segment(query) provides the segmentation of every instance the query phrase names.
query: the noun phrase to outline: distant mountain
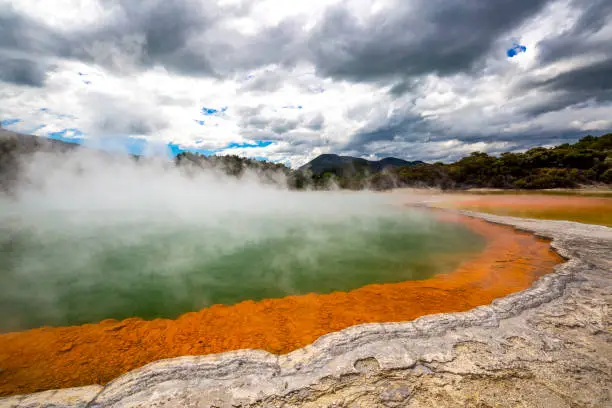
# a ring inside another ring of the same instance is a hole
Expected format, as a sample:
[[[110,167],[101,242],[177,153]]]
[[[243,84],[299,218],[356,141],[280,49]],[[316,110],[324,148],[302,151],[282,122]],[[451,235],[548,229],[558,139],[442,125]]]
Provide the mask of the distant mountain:
[[[309,171],[316,176],[326,172],[330,172],[340,176],[349,176],[362,173],[368,173],[370,174],[377,173],[387,168],[393,168],[405,166],[413,166],[425,163],[421,161],[408,161],[401,159],[392,157],[388,157],[378,161],[370,161],[365,159],[348,156],[341,156],[334,154],[324,154],[317,157],[308,163],[299,168],[300,171]]]

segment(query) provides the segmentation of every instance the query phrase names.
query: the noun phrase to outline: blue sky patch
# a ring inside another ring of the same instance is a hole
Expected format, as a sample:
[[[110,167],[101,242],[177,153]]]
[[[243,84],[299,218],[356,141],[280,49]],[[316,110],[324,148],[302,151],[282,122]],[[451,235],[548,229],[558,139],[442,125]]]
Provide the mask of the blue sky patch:
[[[202,126],[205,125],[205,121],[201,120],[195,120],[195,122]]]
[[[147,140],[141,138],[123,137],[111,137],[88,139],[84,138],[84,133],[78,129],[74,128],[68,128],[55,132],[51,132],[47,133],[47,138],[69,143],[87,145],[88,147],[109,152],[126,153],[132,155],[136,155],[141,156],[146,154],[148,150],[148,144]],[[70,131],[71,135],[67,136]]]
[[[270,141],[257,140],[252,142],[242,142],[244,143],[231,142],[224,147],[219,149],[205,149],[194,147],[182,147],[180,144],[171,142],[167,144],[167,148],[168,156],[172,158],[176,157],[179,153],[187,152],[204,155],[205,156],[210,156],[228,149],[251,148],[257,148],[270,146],[274,142]],[[261,156],[251,157],[258,160],[267,160],[267,158]]]
[[[202,110],[202,114],[207,115],[213,115],[218,112],[218,110],[210,108],[203,107]]]
[[[170,142],[167,146],[168,155],[172,158],[176,157],[179,153],[188,152],[196,154],[200,154],[205,156],[209,156],[215,154],[221,150],[212,150],[204,149],[189,147],[181,147],[179,144]]]
[[[506,53],[508,58],[511,58],[521,53],[522,53],[526,52],[527,48],[526,46],[518,44],[515,44],[512,48],[508,49]]]
[[[15,124],[21,122],[21,119],[7,119],[0,121],[1,126],[4,127],[10,126]]]
[[[109,138],[93,139],[92,147],[111,152],[125,153],[126,152],[131,155],[143,156],[147,151],[148,143],[146,139],[129,137],[113,137]]]
[[[241,143],[232,142],[228,144],[225,148],[227,149],[248,148],[258,148],[270,146],[274,142],[270,141],[257,140],[251,143],[247,142]]]
[[[227,106],[220,109],[221,110],[211,108],[203,107],[202,107],[201,111],[203,115],[209,116],[225,112],[228,108]]]
[[[73,128],[66,128],[59,131],[53,132],[49,132],[47,135],[48,138],[64,142],[71,143],[82,144],[84,140],[83,134],[79,129]],[[70,136],[66,136],[69,131],[73,134]]]

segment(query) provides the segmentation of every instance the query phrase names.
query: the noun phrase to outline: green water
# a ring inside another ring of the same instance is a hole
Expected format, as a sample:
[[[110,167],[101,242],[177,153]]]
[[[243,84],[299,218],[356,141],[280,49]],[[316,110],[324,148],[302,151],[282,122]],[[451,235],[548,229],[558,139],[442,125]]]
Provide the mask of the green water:
[[[437,273],[449,272],[468,257],[482,250],[485,240],[459,224],[440,222],[424,210],[389,210],[384,215],[327,217],[298,217],[285,213],[244,215],[226,214],[212,222],[203,223],[177,218],[117,217],[107,212],[88,212],[86,219],[73,212],[62,211],[23,215],[18,212],[2,216],[0,227],[0,331],[5,332],[50,325],[70,325],[136,316],[148,319],[159,317],[174,318],[181,314],[215,304],[231,304],[250,299],[276,298],[290,295],[350,290],[372,283],[384,283],[427,278]]]

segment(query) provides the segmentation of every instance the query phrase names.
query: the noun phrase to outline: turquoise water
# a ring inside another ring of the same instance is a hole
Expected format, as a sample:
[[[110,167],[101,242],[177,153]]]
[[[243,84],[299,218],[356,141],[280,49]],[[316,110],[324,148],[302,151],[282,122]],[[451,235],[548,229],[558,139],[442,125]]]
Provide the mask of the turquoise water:
[[[5,332],[47,325],[70,325],[136,316],[148,319],[159,317],[174,318],[183,313],[219,303],[230,304],[250,299],[276,298],[291,295],[351,290],[371,283],[384,283],[426,278],[438,273],[450,272],[460,261],[484,248],[483,239],[459,224],[438,221],[428,212],[412,209],[389,209],[384,214],[329,217],[323,216],[305,217],[290,213],[266,214],[226,214],[213,222],[186,221],[169,214],[166,218],[151,218],[144,216],[119,217],[111,211],[87,212],[86,216],[72,211],[58,211],[25,215],[18,211],[3,219],[0,243],[0,330]]]

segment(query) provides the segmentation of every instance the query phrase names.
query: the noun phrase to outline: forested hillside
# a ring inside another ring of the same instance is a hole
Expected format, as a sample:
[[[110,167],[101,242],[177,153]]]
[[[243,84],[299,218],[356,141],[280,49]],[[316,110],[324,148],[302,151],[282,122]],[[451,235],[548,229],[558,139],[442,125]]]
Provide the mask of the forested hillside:
[[[421,161],[408,161],[392,157],[388,157],[377,161],[373,161],[355,157],[347,156],[341,156],[334,154],[323,154],[297,169],[300,171],[311,174],[315,176],[319,176],[326,172],[331,173],[339,177],[353,177],[362,175],[373,174],[387,169],[404,166],[412,166],[425,163]]]
[[[449,164],[437,163],[398,168],[371,176],[369,183],[370,187],[376,189],[411,186],[415,187],[468,188],[544,189],[551,188],[574,188],[582,185],[603,184],[612,184],[612,134],[607,134],[599,137],[589,136],[584,137],[574,144],[564,144],[551,148],[537,147],[522,153],[504,153],[497,157],[478,152],[473,153],[454,163]]]
[[[313,172],[307,166],[302,170],[292,170],[284,165],[234,156],[206,156],[190,153],[182,153],[175,157],[175,165],[188,174],[206,169],[237,177],[250,177],[266,183],[287,186],[292,189],[321,189],[338,188],[358,190],[363,189],[383,190],[401,187],[438,187],[444,189],[486,188],[525,189],[573,188],[585,185],[612,185],[612,133],[598,137],[587,136],[572,144],[565,144],[550,148],[538,147],[522,153],[504,153],[497,157],[476,151],[454,163],[436,163],[432,164],[412,162],[404,166],[372,167],[371,163],[357,171],[335,171]],[[75,149],[79,146],[32,136],[22,135],[4,131],[0,138],[0,190],[6,190],[19,179],[20,156],[28,155],[39,150],[62,152]]]

